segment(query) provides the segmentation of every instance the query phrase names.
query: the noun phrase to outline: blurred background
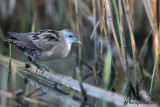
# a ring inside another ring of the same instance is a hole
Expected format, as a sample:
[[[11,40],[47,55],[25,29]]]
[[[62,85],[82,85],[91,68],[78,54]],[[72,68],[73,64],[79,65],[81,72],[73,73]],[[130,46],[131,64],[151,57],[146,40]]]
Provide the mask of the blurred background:
[[[40,30],[47,29],[59,30],[64,29],[72,29],[78,36],[83,45],[73,44],[70,54],[66,57],[62,59],[51,61],[39,62],[44,64],[58,73],[72,77],[76,79],[81,78],[85,78],[83,82],[86,82],[93,85],[98,86],[102,88],[106,88],[107,90],[114,91],[120,94],[133,97],[132,90],[128,84],[128,77],[131,81],[133,87],[137,92],[137,86],[139,90],[145,90],[149,94],[151,83],[151,79],[154,66],[155,62],[155,50],[157,47],[153,46],[155,40],[153,35],[156,34],[151,25],[155,25],[149,16],[149,11],[153,14],[155,14],[153,10],[146,6],[153,6],[148,4],[153,0],[148,0],[148,3],[143,0],[113,0],[111,3],[110,0],[1,0],[0,3],[0,54],[4,55],[9,56],[9,44],[3,41],[10,37],[9,32],[36,32]],[[10,83],[5,83],[8,77],[7,68],[4,68],[1,64],[0,81],[0,89],[7,91],[12,90],[5,85]],[[27,57],[18,49],[12,46],[12,58],[25,62],[29,62],[28,61]],[[157,86],[160,86],[157,81],[153,85],[152,95],[151,97],[155,103],[160,103],[159,89]],[[160,1],[158,0],[156,2],[156,15],[157,24],[156,28],[158,32],[158,29],[160,18]],[[22,77],[17,77],[16,89],[22,89],[24,84]],[[12,103],[3,102],[0,97],[1,105],[6,105],[10,106]],[[52,100],[53,98],[47,94],[47,101],[53,103]],[[159,61],[156,67],[157,72],[156,75],[159,75],[158,70],[160,67]],[[92,98],[89,103],[95,106],[97,105]],[[29,92],[31,92],[36,88],[30,85]],[[109,12],[107,12],[108,6],[110,10],[112,17],[109,16]],[[116,35],[117,42],[119,43],[118,46],[115,42],[115,38],[114,35]],[[76,71],[77,67],[81,72]],[[96,72],[96,79],[93,72]],[[62,104],[56,104],[59,106],[63,106]],[[133,51],[133,48],[136,48],[136,51]],[[114,28],[115,34],[112,33]],[[119,48],[121,52],[117,51]],[[106,78],[107,82],[103,79]],[[128,17],[130,19],[128,22]],[[132,36],[134,39],[131,39]],[[109,4],[107,5],[107,1]],[[113,27],[111,23],[113,23]],[[134,44],[135,39],[135,45]]]

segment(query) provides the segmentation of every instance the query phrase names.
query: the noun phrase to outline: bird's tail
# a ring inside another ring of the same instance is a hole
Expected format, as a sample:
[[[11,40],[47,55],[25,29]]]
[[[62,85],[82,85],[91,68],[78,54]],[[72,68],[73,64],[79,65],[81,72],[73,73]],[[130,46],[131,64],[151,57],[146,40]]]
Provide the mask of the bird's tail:
[[[10,43],[21,50],[24,51],[26,50],[25,44],[24,43],[20,41],[15,38],[10,38],[6,40],[5,41],[9,43]]]

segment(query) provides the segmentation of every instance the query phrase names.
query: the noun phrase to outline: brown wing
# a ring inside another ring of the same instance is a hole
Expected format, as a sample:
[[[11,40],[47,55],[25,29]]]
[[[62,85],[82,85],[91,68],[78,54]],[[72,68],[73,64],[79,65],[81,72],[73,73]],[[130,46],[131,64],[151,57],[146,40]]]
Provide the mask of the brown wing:
[[[59,41],[59,35],[57,31],[51,30],[40,30],[39,32],[31,33],[33,32],[27,33],[21,33],[9,32],[9,34],[18,40],[22,42],[21,44],[23,43],[26,48],[36,49],[40,49],[46,51],[50,49],[54,46],[55,42]]]
[[[15,38],[9,38],[7,41],[13,44],[21,46],[26,48],[33,49],[38,49],[32,42],[28,37],[28,35],[32,35],[29,33],[21,33],[9,32],[10,35],[14,37]]]
[[[35,34],[29,37],[30,39],[31,41],[32,39],[33,44],[37,46],[39,48],[40,48],[45,51],[49,50],[56,44],[60,41],[59,39],[59,35],[58,31],[50,30],[42,30],[38,32],[36,33],[38,34]]]

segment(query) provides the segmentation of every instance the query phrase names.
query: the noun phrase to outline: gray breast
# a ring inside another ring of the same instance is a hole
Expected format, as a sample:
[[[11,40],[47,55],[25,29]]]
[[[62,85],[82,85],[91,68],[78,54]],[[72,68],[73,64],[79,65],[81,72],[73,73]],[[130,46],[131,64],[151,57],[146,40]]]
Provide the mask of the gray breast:
[[[39,56],[39,59],[43,61],[44,60],[52,60],[61,58],[65,57],[69,54],[71,47],[71,45],[69,45],[69,46],[63,43],[64,44],[61,43],[59,44],[58,44],[51,49],[51,50],[45,52],[41,52],[43,53]]]

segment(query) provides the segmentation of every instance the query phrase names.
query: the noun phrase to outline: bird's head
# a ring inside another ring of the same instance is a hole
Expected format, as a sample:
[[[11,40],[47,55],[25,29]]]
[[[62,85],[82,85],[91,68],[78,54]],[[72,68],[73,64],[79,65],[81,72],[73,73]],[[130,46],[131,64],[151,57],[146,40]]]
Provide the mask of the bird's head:
[[[67,29],[63,29],[65,30],[61,30],[60,32],[64,38],[64,39],[67,44],[71,44],[75,42],[82,44],[77,38],[75,32],[74,34],[71,30]]]

